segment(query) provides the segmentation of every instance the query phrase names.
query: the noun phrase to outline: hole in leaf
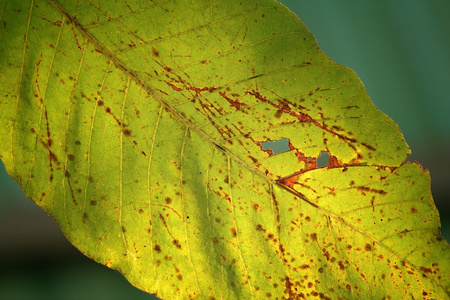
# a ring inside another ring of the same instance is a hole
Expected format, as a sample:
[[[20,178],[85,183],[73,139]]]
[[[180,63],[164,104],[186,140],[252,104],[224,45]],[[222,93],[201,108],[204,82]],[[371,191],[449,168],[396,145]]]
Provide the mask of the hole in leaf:
[[[289,151],[290,150],[289,145],[289,140],[285,138],[282,138],[282,139],[275,141],[268,140],[267,142],[261,142],[260,144],[263,150],[265,151],[270,150],[272,151],[274,155],[277,154]]]
[[[317,159],[317,168],[327,167],[329,162],[330,156],[331,155],[327,152],[324,152],[322,151]]]

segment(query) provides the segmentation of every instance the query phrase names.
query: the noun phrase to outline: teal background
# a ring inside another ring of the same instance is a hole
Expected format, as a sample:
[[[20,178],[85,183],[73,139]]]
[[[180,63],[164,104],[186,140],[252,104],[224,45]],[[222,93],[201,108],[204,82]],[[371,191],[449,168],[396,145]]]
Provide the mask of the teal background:
[[[420,162],[424,168],[430,170],[432,179],[432,193],[441,215],[443,237],[450,241],[450,183],[446,174],[450,167],[450,78],[450,1],[444,0],[417,1],[397,0],[360,1],[354,0],[322,0],[318,1],[302,0],[281,1],[297,14],[316,37],[321,48],[331,59],[356,71],[362,80],[375,105],[398,123],[414,154],[407,160]],[[23,196],[18,186],[8,177],[0,162],[0,299],[156,299],[134,288],[121,275],[86,258],[68,243],[54,221],[38,207]]]

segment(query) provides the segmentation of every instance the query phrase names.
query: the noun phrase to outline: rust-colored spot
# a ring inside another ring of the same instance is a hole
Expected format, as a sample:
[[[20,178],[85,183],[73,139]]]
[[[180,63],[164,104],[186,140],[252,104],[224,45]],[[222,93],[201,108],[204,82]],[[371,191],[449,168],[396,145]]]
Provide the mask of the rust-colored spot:
[[[231,228],[230,231],[233,237],[236,237],[237,235],[236,229],[235,228]]]
[[[252,206],[255,211],[256,212],[257,212],[259,208],[259,204],[255,203],[254,202]]]
[[[360,144],[370,150],[375,151],[376,149],[372,146],[365,143],[362,143]]]
[[[242,103],[238,101],[232,99],[225,94],[225,92],[219,92],[220,95],[229,102],[231,107],[233,107],[237,110],[238,110],[242,107],[246,105],[245,103]]]
[[[161,247],[159,245],[155,245],[154,248],[155,251],[159,253],[161,253]]]
[[[411,212],[413,213],[417,213],[418,211],[415,207],[411,207]]]
[[[286,186],[290,188],[293,188],[294,186],[294,184],[298,183],[298,179],[300,175],[298,174],[297,174],[279,180],[278,183]]]
[[[330,168],[339,167],[340,165],[340,164],[336,156],[332,155],[331,154],[328,162],[328,168]]]
[[[181,91],[182,89],[169,82],[166,81],[166,84],[172,88],[173,90],[177,91]]]
[[[313,240],[316,241],[317,241],[317,234],[315,233],[313,233],[310,235]]]
[[[280,118],[282,115],[283,111],[281,110],[277,110],[275,114],[275,118]]]
[[[364,249],[367,251],[371,251],[372,248],[370,244],[365,244]]]
[[[345,268],[342,262],[342,261],[339,260],[338,263],[339,268],[342,270],[346,269]]]
[[[139,214],[143,214],[144,213],[143,209],[139,209]]]
[[[167,205],[168,204],[172,203],[172,199],[169,197],[165,197],[165,201]]]
[[[259,223],[256,227],[257,230],[259,231],[263,231],[264,230],[262,225],[260,224]]]
[[[178,274],[177,276],[178,280],[181,280],[179,281],[183,280],[183,278],[182,274]]]

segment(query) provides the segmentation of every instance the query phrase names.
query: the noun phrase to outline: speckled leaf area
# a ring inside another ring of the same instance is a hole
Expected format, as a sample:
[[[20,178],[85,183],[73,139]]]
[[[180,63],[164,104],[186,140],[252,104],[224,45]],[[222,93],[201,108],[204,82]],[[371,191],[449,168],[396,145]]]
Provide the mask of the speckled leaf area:
[[[28,196],[55,218],[70,241],[87,256],[120,272],[135,286],[161,298],[238,299],[295,298],[350,299],[449,299],[450,254],[448,244],[440,238],[439,217],[431,196],[429,175],[418,164],[402,163],[410,152],[396,124],[373,105],[355,73],[331,61],[320,51],[313,36],[293,13],[274,1],[41,1],[4,1],[0,3],[0,82],[0,154],[10,175],[20,184]],[[277,152],[267,146],[268,142],[286,140],[286,149]]]

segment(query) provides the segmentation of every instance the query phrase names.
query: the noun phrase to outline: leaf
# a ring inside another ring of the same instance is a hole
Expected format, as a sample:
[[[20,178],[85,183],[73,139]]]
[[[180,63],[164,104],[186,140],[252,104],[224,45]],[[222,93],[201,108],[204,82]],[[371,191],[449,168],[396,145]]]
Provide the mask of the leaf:
[[[450,299],[450,253],[448,244],[439,235],[440,220],[431,196],[429,174],[416,163],[403,163],[410,152],[396,124],[372,104],[356,74],[330,60],[320,51],[313,36],[299,20],[282,5],[271,0],[251,1],[48,1],[41,0],[13,2],[4,0],[1,4],[0,59],[0,155],[10,175],[20,184],[27,196],[55,218],[70,241],[87,256],[122,273],[134,286],[163,298],[284,298],[367,299],[399,298]],[[287,141],[286,150],[277,153],[269,141]],[[317,160],[328,157],[327,166],[317,167]]]

